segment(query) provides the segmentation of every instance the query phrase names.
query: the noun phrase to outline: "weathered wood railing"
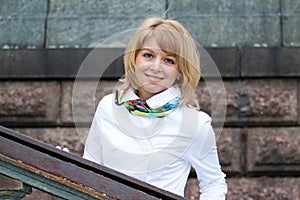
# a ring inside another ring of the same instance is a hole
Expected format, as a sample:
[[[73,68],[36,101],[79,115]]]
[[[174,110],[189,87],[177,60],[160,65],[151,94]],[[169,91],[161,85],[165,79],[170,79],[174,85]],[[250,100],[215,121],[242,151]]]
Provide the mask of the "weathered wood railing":
[[[21,185],[11,184],[21,190],[16,193],[21,198],[30,192],[30,186],[65,199],[133,199],[151,200],[158,199],[184,199],[184,198],[160,189],[107,168],[94,163],[72,154],[60,150],[54,147],[31,138],[10,129],[0,126],[0,181],[2,184],[0,190],[2,196],[11,194],[8,184],[3,187],[4,183],[9,183],[13,180],[18,180]]]

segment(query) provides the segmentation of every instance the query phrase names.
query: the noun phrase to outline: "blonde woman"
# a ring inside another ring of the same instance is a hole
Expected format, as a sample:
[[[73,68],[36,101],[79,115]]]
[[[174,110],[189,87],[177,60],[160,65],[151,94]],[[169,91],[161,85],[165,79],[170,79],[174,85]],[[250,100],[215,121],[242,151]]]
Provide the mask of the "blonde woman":
[[[166,20],[158,18],[148,18],[142,23],[129,43],[124,55],[125,76],[120,87],[113,93],[104,97],[100,102],[96,111],[85,146],[84,158],[113,169],[158,187],[182,196],[188,176],[192,167],[195,169],[200,185],[201,200],[206,199],[225,199],[227,188],[225,180],[225,175],[221,170],[218,158],[214,133],[211,124],[211,118],[206,114],[198,109],[199,107],[195,94],[200,77],[200,61],[196,45],[187,30],[178,22],[174,20]]]

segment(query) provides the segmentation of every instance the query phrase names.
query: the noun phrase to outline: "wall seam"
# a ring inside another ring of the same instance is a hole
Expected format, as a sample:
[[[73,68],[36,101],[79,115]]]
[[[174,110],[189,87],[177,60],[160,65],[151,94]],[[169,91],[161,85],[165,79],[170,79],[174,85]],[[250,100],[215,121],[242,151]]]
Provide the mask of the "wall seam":
[[[282,7],[282,0],[279,0],[279,8],[278,12],[279,18],[279,24],[280,28],[279,26],[280,32],[280,45],[283,46],[284,46],[283,33],[283,22]]]
[[[50,11],[50,0],[47,0],[47,8],[45,20],[44,33],[44,42],[43,47],[46,48],[47,46],[47,38],[48,34],[47,36],[48,30],[48,19]]]
[[[167,0],[165,0],[165,12],[164,14],[165,16],[164,15],[165,19],[168,19],[169,3],[169,1]]]

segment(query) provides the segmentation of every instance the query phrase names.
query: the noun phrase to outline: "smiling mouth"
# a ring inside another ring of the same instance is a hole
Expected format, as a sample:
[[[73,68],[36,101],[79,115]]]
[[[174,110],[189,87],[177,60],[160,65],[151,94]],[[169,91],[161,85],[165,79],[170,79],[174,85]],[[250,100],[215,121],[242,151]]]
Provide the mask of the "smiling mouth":
[[[145,73],[146,77],[148,77],[149,80],[155,82],[157,82],[163,79],[164,78],[161,78],[157,76],[146,74]]]

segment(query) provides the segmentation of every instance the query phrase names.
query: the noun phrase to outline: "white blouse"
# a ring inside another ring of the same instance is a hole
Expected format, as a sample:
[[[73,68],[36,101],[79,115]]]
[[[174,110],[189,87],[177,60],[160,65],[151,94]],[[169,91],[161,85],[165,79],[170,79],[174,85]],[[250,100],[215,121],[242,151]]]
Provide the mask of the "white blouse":
[[[167,116],[162,118],[150,118],[138,116],[131,114],[124,105],[119,106],[115,104],[115,95],[111,94],[106,96],[100,101],[95,114],[85,146],[84,154],[84,158],[113,169],[158,187],[183,196],[186,182],[192,166],[195,170],[200,184],[201,200],[214,199],[212,200],[224,199],[227,191],[227,185],[225,181],[225,175],[221,170],[218,158],[214,132],[211,125],[211,118],[203,112],[184,106],[179,107]],[[158,107],[165,104],[180,94],[179,90],[174,88],[170,88],[165,91],[154,96],[147,100],[147,104],[152,108]],[[120,101],[139,98],[132,90],[128,90]]]

